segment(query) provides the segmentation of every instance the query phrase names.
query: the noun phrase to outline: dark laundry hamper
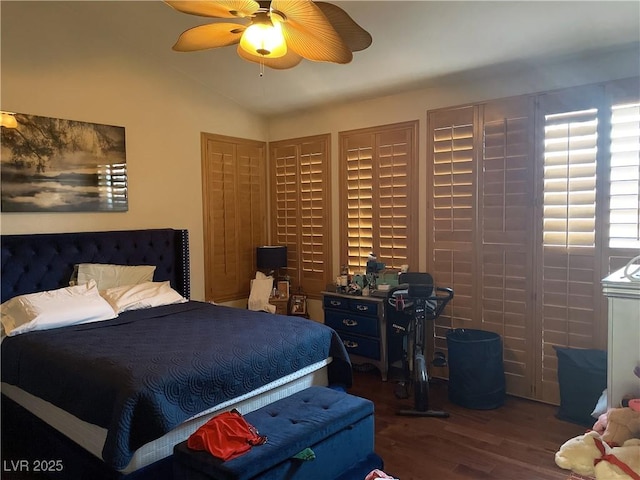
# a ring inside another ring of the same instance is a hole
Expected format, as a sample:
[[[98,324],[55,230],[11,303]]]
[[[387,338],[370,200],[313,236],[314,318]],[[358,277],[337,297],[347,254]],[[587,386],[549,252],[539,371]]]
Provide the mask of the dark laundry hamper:
[[[447,333],[448,358],[449,370],[448,397],[451,402],[467,408],[481,410],[498,408],[504,404],[506,393],[502,341],[498,334],[481,330],[467,329],[453,329]]]
[[[587,428],[591,428],[596,420],[591,414],[607,384],[607,351],[592,349],[583,349],[554,346],[558,360],[557,370],[560,398],[560,405],[557,415],[559,419],[579,424]]]

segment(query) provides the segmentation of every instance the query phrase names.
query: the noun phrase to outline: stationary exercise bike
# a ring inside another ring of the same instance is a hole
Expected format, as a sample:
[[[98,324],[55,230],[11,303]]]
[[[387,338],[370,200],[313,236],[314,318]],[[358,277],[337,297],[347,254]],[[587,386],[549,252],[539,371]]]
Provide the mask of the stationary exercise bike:
[[[404,336],[403,343],[403,368],[404,380],[399,383],[399,390],[395,390],[397,398],[407,398],[410,386],[414,392],[414,409],[402,409],[398,411],[398,415],[411,416],[436,417],[445,418],[449,416],[448,412],[429,409],[429,378],[425,353],[425,322],[437,319],[453,296],[452,288],[434,287],[433,277],[427,273],[415,273],[411,272],[399,275],[399,285],[390,289],[387,298],[388,304],[397,311],[405,314],[395,316],[392,326],[393,334]]]

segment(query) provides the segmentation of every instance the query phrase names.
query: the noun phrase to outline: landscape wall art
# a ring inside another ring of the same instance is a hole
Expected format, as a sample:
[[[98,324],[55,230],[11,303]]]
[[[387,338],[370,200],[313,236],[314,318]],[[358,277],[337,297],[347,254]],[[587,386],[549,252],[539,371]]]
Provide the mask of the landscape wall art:
[[[1,212],[94,212],[98,211],[119,212],[128,211],[127,171],[124,127],[115,126],[16,113],[15,117],[17,125],[13,128],[2,126],[0,136],[0,168]]]

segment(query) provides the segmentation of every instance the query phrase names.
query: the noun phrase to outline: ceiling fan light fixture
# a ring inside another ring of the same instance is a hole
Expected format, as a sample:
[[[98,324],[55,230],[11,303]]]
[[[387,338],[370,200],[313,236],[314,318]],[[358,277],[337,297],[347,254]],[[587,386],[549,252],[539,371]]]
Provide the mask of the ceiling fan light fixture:
[[[244,31],[240,41],[240,47],[248,53],[268,58],[280,58],[287,54],[287,46],[282,31],[281,24],[278,22],[273,23],[266,13],[259,13],[252,24]]]
[[[15,113],[2,111],[1,113],[0,111],[0,126],[7,128],[17,128],[18,124],[16,119],[15,117]]]
[[[318,62],[346,64],[352,61],[354,52],[364,50],[372,44],[372,36],[359,25],[340,7],[323,1],[301,0],[196,0],[164,0],[169,6],[182,13],[217,18],[236,18],[242,22],[216,22],[190,28],[182,33],[172,49],[179,52],[190,52],[233,45],[237,45],[237,54],[245,60],[278,70],[291,68],[299,64],[302,59]]]

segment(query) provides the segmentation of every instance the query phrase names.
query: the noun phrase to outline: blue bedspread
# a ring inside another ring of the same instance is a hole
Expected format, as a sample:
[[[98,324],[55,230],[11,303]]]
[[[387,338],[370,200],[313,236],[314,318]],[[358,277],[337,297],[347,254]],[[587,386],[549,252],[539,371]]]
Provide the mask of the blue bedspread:
[[[241,395],[330,356],[334,358],[329,367],[329,382],[351,386],[351,369],[347,353],[335,331],[322,324],[301,318],[276,315],[196,302],[122,313],[119,318],[97,323],[29,333],[7,338],[2,343],[2,380],[44,399],[86,421],[108,429],[102,460],[116,469],[124,469],[139,446],[161,436],[191,416],[231,398]]]

